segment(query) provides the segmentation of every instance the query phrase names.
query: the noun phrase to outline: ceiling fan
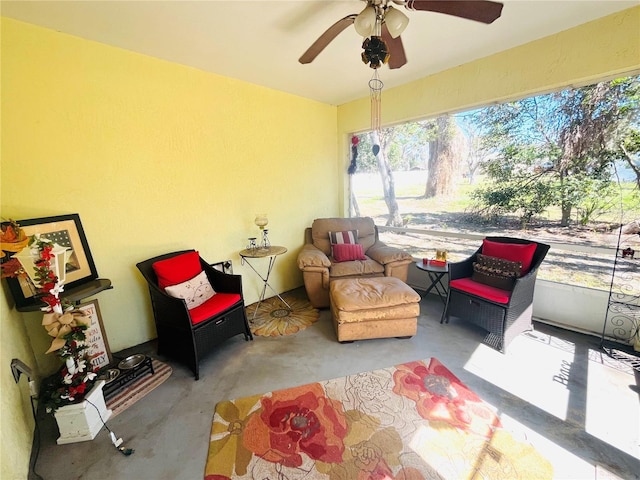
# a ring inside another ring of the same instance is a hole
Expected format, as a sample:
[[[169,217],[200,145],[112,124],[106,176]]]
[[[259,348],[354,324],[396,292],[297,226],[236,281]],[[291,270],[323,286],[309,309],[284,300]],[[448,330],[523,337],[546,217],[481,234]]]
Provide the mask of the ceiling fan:
[[[404,7],[409,10],[437,12],[489,24],[499,18],[503,7],[502,3],[486,0],[442,0],[438,1],[424,0],[363,0],[368,4],[363,11],[358,14],[351,14],[339,20],[327,29],[307,50],[299,59],[299,63],[306,64],[311,63],[324,49],[333,40],[348,27],[353,24],[357,32],[364,37],[362,59],[364,63],[369,63],[372,68],[378,68],[382,63],[387,63],[391,69],[397,69],[408,63],[400,35],[407,26],[409,19],[405,14],[391,5],[392,3]]]

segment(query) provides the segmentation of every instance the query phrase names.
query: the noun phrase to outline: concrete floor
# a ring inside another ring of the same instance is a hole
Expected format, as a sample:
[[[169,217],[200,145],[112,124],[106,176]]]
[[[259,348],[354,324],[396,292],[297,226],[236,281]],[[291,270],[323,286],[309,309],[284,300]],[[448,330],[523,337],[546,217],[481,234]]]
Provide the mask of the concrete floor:
[[[504,426],[522,440],[530,442],[553,464],[555,479],[640,479],[640,375],[625,364],[612,360],[599,350],[599,339],[539,324],[535,324],[535,331],[521,335],[513,341],[505,356],[481,344],[482,331],[454,318],[449,325],[439,325],[442,304],[436,295],[422,301],[417,335],[410,339],[385,339],[361,341],[350,344],[337,344],[329,311],[323,310],[317,323],[296,335],[272,338],[256,337],[253,342],[245,342],[241,335],[229,340],[201,363],[200,381],[194,381],[192,373],[185,367],[168,360],[174,371],[165,383],[106,424],[136,453],[127,457],[115,450],[104,427],[93,441],[57,446],[57,427],[51,415],[38,415],[40,445],[35,470],[44,479],[152,479],[157,480],[202,479],[208,448],[209,432],[215,405],[221,401],[432,357],[436,357],[467,385],[497,410]],[[118,354],[146,353],[156,357],[154,343],[150,342]]]

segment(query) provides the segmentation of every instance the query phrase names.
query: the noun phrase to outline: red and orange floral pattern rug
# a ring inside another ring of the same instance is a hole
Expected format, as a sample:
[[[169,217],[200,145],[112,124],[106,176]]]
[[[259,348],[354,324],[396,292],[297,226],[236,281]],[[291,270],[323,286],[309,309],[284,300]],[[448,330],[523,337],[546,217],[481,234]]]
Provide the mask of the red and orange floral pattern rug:
[[[494,411],[436,359],[432,358],[279,391],[219,403],[215,408],[204,480],[249,479],[406,480],[439,479],[544,479],[553,477],[551,464],[530,445],[517,440],[503,428]]]

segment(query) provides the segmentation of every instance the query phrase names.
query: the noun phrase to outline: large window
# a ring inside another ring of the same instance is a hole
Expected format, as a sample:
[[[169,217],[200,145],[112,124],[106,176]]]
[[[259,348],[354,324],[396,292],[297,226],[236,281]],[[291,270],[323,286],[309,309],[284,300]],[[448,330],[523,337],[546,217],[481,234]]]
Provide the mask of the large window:
[[[607,81],[456,114],[447,115],[354,135],[350,170],[351,198],[351,216],[372,216],[381,228],[383,241],[404,248],[418,258],[433,256],[436,248],[447,248],[453,261],[463,259],[474,251],[483,235],[495,235],[528,238],[551,243],[552,248],[540,271],[539,278],[595,288],[608,289],[615,248],[619,238],[623,248],[633,248],[640,257],[640,236],[637,231],[640,220],[640,125],[639,114],[640,76]]]

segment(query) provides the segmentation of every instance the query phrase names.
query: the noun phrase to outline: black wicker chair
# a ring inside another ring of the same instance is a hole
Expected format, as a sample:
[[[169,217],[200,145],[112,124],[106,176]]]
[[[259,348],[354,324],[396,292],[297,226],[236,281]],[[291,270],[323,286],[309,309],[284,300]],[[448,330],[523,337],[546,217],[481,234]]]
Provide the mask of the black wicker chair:
[[[153,267],[154,263],[194,250],[184,250],[159,256],[137,263],[137,267],[144,277],[148,284],[158,340],[158,354],[172,357],[185,363],[192,369],[195,375],[195,380],[199,380],[199,361],[219,344],[236,335],[243,334],[246,341],[253,339],[247,320],[242,292],[241,276],[224,273],[213,268],[200,257],[200,262],[214,290],[219,293],[235,293],[240,295],[240,300],[224,310],[217,313],[209,318],[194,325],[191,320],[185,300],[167,295],[158,285],[158,279]]]
[[[488,332],[484,338],[483,343],[503,353],[511,341],[521,333],[532,329],[532,307],[535,284],[538,268],[545,257],[550,247],[545,244],[522,239],[507,237],[485,237],[490,241],[504,243],[526,244],[535,243],[536,247],[529,271],[523,277],[517,278],[507,303],[500,303],[452,286],[451,282],[458,279],[469,278],[473,273],[473,264],[476,260],[477,255],[482,252],[482,246],[470,257],[463,261],[449,264],[449,286],[446,304],[440,323],[448,323],[451,316],[458,317],[479,326]]]

